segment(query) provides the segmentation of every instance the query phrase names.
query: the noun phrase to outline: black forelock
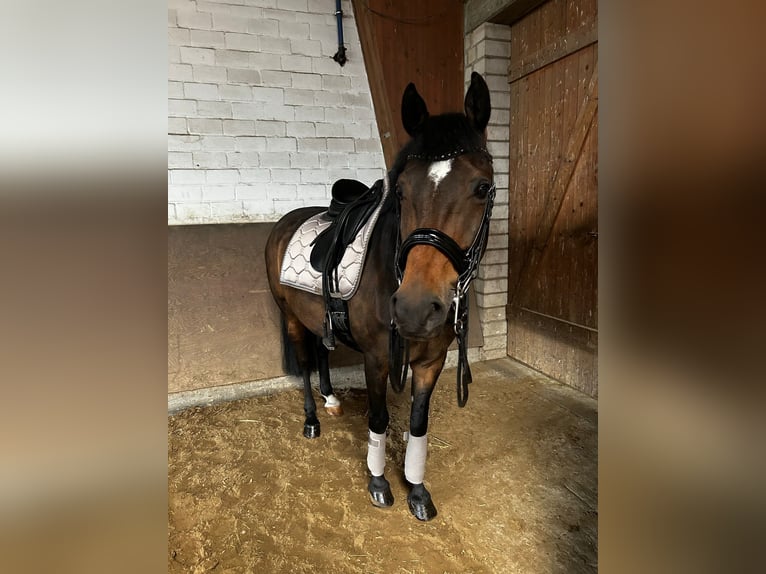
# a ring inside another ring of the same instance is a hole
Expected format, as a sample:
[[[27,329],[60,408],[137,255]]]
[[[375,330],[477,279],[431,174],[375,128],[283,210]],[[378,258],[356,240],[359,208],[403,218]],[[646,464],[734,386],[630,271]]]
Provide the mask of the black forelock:
[[[460,113],[448,113],[427,118],[416,135],[401,150],[397,156],[392,169],[392,181],[396,181],[409,159],[416,158],[431,161],[437,161],[455,157],[460,154],[475,151],[486,151],[484,136],[473,128],[464,114]]]

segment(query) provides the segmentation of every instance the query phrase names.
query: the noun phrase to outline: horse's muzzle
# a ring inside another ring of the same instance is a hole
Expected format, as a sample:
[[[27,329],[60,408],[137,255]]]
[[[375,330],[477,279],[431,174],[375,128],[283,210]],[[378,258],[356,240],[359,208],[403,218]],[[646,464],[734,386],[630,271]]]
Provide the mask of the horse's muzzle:
[[[432,338],[438,334],[439,330],[446,322],[448,309],[437,297],[431,295],[411,296],[405,293],[398,291],[391,297],[390,304],[391,315],[400,334],[406,338],[419,340]]]

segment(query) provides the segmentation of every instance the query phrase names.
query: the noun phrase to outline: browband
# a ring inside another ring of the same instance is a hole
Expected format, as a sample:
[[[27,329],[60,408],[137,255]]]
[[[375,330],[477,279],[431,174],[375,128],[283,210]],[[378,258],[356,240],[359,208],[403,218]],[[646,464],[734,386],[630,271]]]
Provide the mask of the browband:
[[[412,153],[407,156],[407,160],[414,159],[418,159],[428,161],[441,161],[454,158],[460,155],[468,153],[481,153],[486,156],[489,161],[492,162],[492,156],[485,147],[479,147],[477,148],[457,148],[451,151],[440,154],[434,155]]]

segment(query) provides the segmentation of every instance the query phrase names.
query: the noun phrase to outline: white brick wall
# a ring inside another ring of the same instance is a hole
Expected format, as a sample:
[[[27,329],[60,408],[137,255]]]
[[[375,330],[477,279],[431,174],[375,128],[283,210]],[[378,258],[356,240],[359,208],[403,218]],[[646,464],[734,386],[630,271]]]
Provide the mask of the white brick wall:
[[[330,58],[338,50],[334,0],[238,0],[232,2],[168,0],[168,42],[169,46],[168,123],[168,220],[170,224],[223,223],[250,221],[274,221],[289,210],[306,205],[328,205],[332,183],[339,177],[353,177],[369,184],[384,175],[385,166],[351,2],[343,0],[344,34],[349,60],[343,68]]]
[[[507,353],[507,328],[505,307],[508,295],[508,207],[510,91],[507,72],[510,61],[510,27],[485,22],[465,37],[465,74],[466,88],[470,82],[470,75],[475,70],[483,75],[490,89],[492,112],[488,129],[488,149],[493,156],[494,176],[497,190],[491,223],[488,247],[479,270],[479,274],[474,284],[483,332],[484,344],[478,356],[482,360],[505,357]]]

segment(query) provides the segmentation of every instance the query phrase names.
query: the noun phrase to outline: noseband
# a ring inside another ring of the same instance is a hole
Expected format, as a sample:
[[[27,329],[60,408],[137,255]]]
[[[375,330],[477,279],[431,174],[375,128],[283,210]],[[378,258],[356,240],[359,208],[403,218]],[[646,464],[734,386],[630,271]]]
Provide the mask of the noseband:
[[[458,280],[456,286],[456,299],[462,297],[466,294],[471,283],[478,273],[478,267],[488,239],[489,227],[496,189],[494,183],[487,193],[487,201],[480,225],[470,246],[465,250],[461,249],[457,242],[439,229],[431,228],[419,228],[412,232],[399,246],[396,262],[397,279],[401,283],[409,252],[415,245],[428,245],[434,247],[444,254],[452,264],[458,274]]]
[[[435,248],[448,258],[458,275],[452,307],[453,315],[453,326],[458,342],[457,400],[460,407],[465,406],[468,398],[468,385],[473,381],[467,357],[468,304],[467,296],[470,285],[477,275],[480,261],[487,244],[490,222],[496,191],[494,182],[489,189],[482,219],[470,246],[464,251],[455,240],[441,230],[433,228],[417,228],[405,239],[399,242],[395,263],[397,281],[401,285],[409,251],[417,245],[427,245]],[[427,159],[437,161],[453,158],[469,151],[483,152],[491,162],[492,158],[485,148],[471,150],[460,149],[450,154],[433,158],[425,158],[413,155],[407,158]],[[408,354],[403,364],[397,363],[398,387],[403,388],[407,370]],[[392,321],[392,338],[396,337],[396,328]]]

